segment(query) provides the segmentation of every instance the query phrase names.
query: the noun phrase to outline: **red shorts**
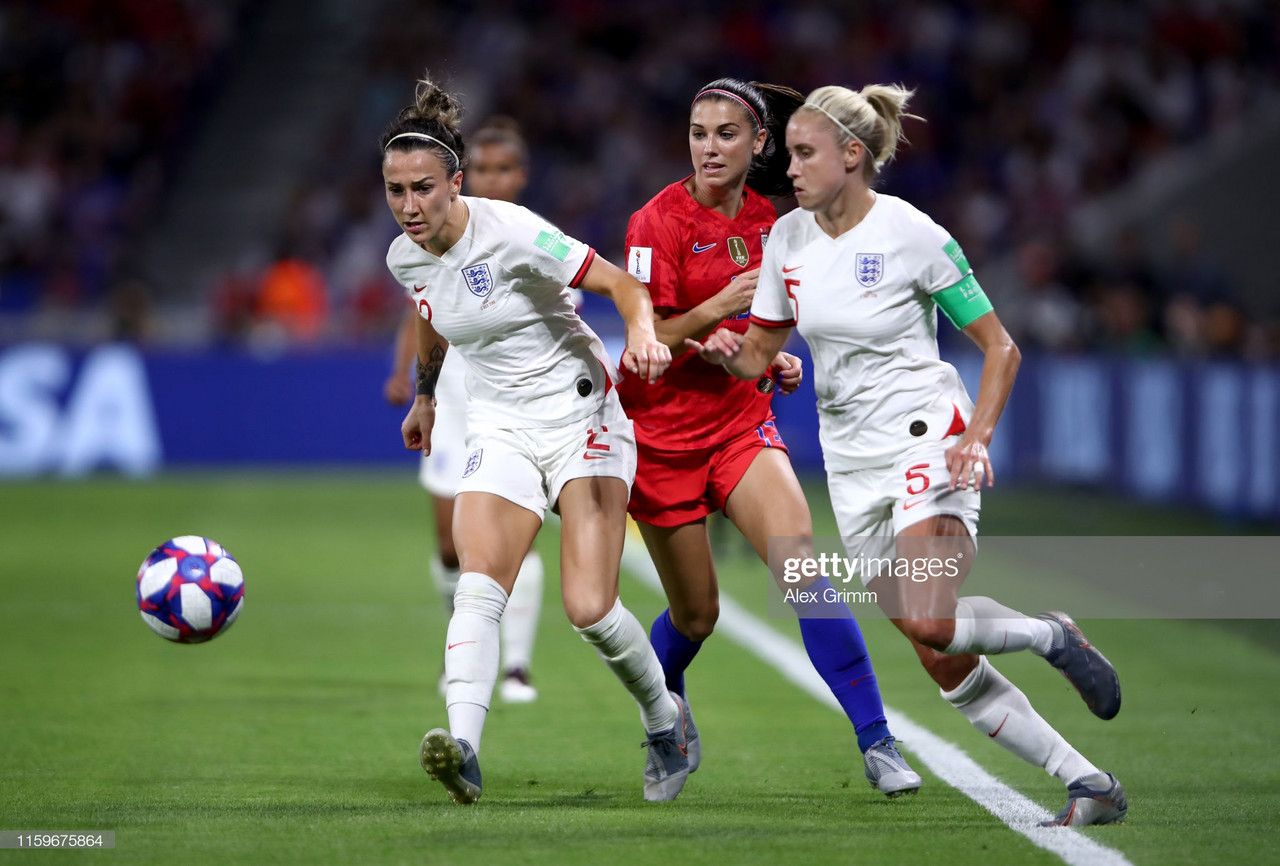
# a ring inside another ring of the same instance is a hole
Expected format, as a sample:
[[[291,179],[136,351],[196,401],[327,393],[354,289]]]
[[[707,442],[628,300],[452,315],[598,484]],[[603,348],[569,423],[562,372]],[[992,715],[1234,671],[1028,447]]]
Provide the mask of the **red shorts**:
[[[764,424],[718,446],[706,448],[664,452],[638,441],[638,458],[636,478],[632,487],[628,511],[635,520],[660,527],[674,527],[694,522],[724,507],[725,502],[746,472],[759,450],[766,448],[776,448],[788,453],[771,416]]]

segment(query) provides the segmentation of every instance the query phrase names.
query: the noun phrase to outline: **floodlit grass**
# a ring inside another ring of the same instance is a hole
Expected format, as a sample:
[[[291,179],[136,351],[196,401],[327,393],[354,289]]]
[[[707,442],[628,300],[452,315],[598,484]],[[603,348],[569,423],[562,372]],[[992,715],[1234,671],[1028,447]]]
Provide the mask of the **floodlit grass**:
[[[445,622],[427,572],[430,511],[409,474],[239,475],[192,474],[147,482],[21,483],[0,488],[0,830],[115,830],[115,851],[31,854],[0,850],[0,861],[291,863],[753,863],[920,862],[992,864],[1056,861],[929,773],[920,796],[890,802],[867,787],[849,724],[725,638],[712,638],[689,673],[689,685],[704,743],[704,764],[674,804],[645,804],[641,798],[642,734],[635,706],[559,611],[553,532],[539,537],[549,574],[534,672],[541,699],[525,707],[495,703],[483,741],[484,796],[476,807],[455,807],[416,764],[421,733],[446,719],[435,689]],[[1072,743],[1124,781],[1132,804],[1127,825],[1085,831],[1138,863],[1258,862],[1271,858],[1280,791],[1275,714],[1280,705],[1280,664],[1272,623],[1236,635],[1236,624],[1113,620],[1088,623],[1089,634],[1122,671],[1126,708],[1109,724],[1093,719],[1063,679],[1027,653],[997,662]],[[204,534],[226,545],[246,571],[246,611],[231,630],[208,645],[183,646],[164,643],[143,624],[133,604],[133,574],[153,545],[177,534]],[[902,639],[882,620],[865,625],[886,702],[963,748],[993,773],[1056,812],[1062,787],[981,738],[943,702]],[[1064,532],[1207,533],[1217,528],[1193,515],[1150,511],[1082,493],[1037,493],[1010,491],[988,497],[982,525],[992,534]],[[763,614],[763,568],[733,547],[721,559],[724,590]],[[646,623],[664,606],[649,590],[624,579],[624,601]],[[809,487],[820,534],[833,532],[821,485]],[[793,635],[795,624],[775,619],[771,625]],[[970,586],[981,593],[981,564]],[[1076,511],[1088,525],[1062,520]]]

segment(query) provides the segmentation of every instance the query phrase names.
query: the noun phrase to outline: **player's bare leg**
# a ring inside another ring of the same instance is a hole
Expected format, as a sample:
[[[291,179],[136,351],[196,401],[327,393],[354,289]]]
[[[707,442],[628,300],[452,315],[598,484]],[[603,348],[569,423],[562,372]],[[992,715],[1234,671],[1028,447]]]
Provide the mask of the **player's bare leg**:
[[[689,774],[682,699],[667,690],[662,667],[642,626],[618,598],[618,571],[625,535],[625,517],[628,494],[626,482],[610,476],[571,479],[561,491],[557,505],[562,518],[561,547],[562,598],[567,616],[580,635],[591,644],[639,705],[648,748],[644,781],[646,800],[672,800],[679,794]]]

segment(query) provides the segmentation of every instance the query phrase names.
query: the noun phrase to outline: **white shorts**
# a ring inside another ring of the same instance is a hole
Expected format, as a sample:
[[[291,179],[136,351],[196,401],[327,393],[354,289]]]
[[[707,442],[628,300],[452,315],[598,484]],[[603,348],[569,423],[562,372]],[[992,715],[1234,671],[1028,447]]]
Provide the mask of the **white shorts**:
[[[630,490],[635,476],[637,454],[632,422],[626,416],[614,390],[610,389],[598,411],[563,428],[512,429],[489,427],[468,430],[467,440],[468,456],[456,492],[492,492],[543,517],[549,505],[554,511],[563,486],[572,479],[586,477],[614,477],[622,479]]]
[[[423,456],[420,463],[419,479],[421,486],[434,496],[449,498],[454,496],[466,462],[466,409],[467,393],[465,384],[466,364],[458,353],[450,352],[446,356],[436,388],[436,416],[431,438],[431,453]]]
[[[904,452],[892,466],[828,473],[829,494],[845,550],[850,560],[892,558],[896,550],[896,536],[906,528],[926,518],[938,515],[951,515],[961,520],[976,543],[981,497],[976,488],[950,490],[950,473],[946,466],[945,451],[959,440],[957,436],[940,441],[921,443]],[[876,574],[864,571],[860,576],[864,585]]]

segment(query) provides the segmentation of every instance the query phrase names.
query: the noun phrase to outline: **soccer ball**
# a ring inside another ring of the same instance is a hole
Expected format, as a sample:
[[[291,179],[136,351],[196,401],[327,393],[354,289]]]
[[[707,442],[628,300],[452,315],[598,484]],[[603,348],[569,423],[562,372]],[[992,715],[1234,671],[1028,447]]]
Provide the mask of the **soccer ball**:
[[[210,640],[230,627],[242,610],[244,591],[242,570],[235,559],[220,545],[209,539],[196,536],[180,536],[164,542],[144,560],[137,574],[136,599],[143,621],[162,638],[179,643],[197,643]]]

